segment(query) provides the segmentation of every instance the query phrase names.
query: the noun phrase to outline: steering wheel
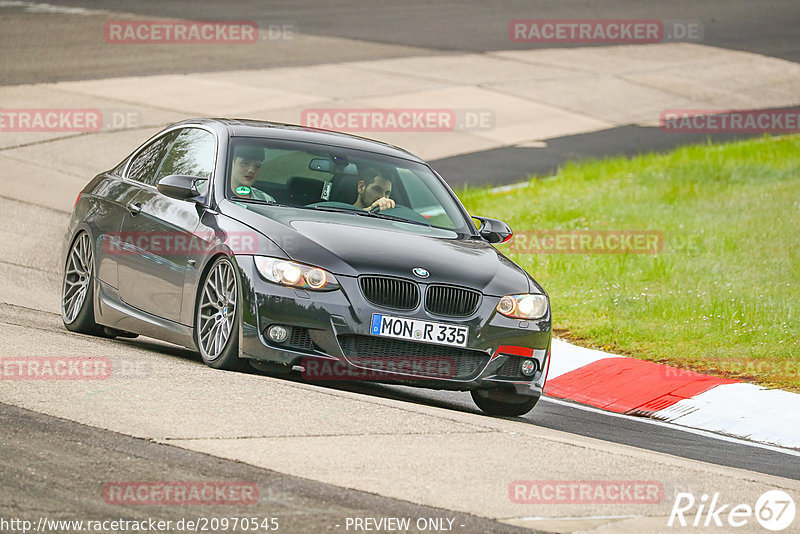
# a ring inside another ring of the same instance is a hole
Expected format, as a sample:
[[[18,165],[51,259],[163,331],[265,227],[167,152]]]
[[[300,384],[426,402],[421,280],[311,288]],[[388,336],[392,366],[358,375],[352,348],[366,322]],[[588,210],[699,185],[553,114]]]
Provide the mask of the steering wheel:
[[[377,205],[372,208],[368,210],[371,213],[376,213],[380,211],[381,211],[381,209],[380,205]]]

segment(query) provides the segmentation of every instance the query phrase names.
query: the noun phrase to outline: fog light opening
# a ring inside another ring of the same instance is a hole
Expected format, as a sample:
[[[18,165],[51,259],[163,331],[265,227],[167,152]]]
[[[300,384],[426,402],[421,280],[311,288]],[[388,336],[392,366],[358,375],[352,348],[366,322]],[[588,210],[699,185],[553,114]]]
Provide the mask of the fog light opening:
[[[268,328],[267,334],[270,340],[276,343],[282,343],[287,340],[288,336],[288,331],[286,327],[281,325],[273,325]]]
[[[524,359],[521,364],[521,371],[524,376],[531,376],[535,374],[538,368],[538,365],[536,361],[531,359]]]

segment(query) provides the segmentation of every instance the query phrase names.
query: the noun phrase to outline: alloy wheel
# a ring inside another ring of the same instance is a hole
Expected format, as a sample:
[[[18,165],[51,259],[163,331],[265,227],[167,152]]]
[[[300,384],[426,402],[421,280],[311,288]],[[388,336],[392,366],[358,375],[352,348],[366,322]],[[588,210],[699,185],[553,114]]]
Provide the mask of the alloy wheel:
[[[65,323],[69,324],[75,321],[83,306],[89,289],[89,285],[92,281],[93,265],[93,254],[90,236],[86,233],[82,233],[72,246],[67,262],[62,291],[62,312]]]
[[[236,312],[236,280],[232,265],[226,260],[222,260],[214,265],[206,278],[202,291],[199,312],[199,341],[205,357],[209,361],[217,360],[225,348],[232,331]]]

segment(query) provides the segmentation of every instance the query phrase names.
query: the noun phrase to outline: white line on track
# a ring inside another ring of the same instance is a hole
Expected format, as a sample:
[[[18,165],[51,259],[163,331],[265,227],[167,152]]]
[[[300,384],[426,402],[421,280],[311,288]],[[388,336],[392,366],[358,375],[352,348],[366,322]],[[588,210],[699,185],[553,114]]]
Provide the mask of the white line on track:
[[[701,436],[728,442],[767,450],[784,454],[791,456],[800,457],[800,451],[773,446],[724,435],[712,432],[659,421],[651,419],[635,417],[628,415],[615,413],[584,405],[544,396],[540,400],[564,406],[578,409],[611,417],[619,418],[628,421],[643,423],[681,431]]]

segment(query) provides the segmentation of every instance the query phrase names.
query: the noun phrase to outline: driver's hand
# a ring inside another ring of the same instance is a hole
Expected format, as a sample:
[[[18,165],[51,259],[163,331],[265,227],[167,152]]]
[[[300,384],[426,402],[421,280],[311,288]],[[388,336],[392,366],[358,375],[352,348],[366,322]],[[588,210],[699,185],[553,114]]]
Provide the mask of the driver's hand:
[[[366,210],[372,210],[376,208],[383,210],[390,209],[395,207],[395,203],[392,199],[385,197],[381,197],[371,204]]]

